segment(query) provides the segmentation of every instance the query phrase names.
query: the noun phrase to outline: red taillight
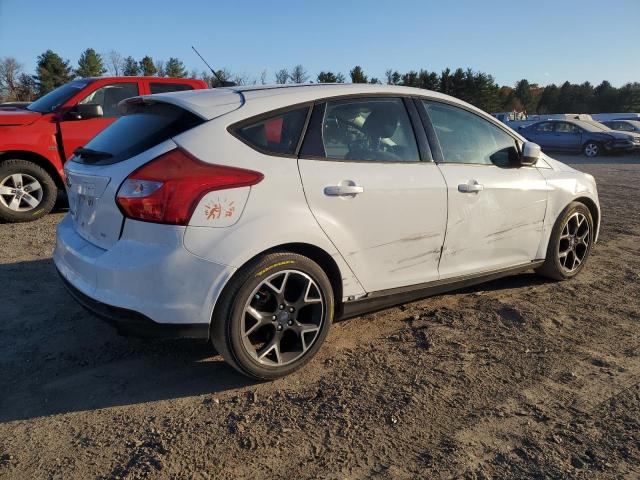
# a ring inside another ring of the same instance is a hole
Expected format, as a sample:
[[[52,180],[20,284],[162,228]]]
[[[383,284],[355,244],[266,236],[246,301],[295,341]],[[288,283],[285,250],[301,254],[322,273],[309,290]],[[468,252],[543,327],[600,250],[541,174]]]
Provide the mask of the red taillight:
[[[120,186],[117,196],[117,203],[125,216],[139,220],[169,224],[186,225],[198,203],[206,193],[211,191],[255,185],[263,179],[262,173],[249,170],[205,163],[197,159],[178,147],[160,156],[136,170]]]

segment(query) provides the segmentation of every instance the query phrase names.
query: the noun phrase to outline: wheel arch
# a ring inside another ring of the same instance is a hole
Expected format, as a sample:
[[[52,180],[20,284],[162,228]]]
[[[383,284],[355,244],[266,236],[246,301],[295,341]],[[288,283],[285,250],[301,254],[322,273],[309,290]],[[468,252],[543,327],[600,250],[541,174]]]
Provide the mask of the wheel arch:
[[[43,168],[51,177],[54,181],[59,190],[65,190],[64,182],[56,166],[47,158],[37,153],[23,150],[10,150],[6,151],[0,152],[0,163],[1,163],[7,160],[22,160],[29,161]]]
[[[584,204],[589,210],[591,214],[594,224],[596,233],[595,237],[596,241],[599,233],[600,227],[600,212],[598,207],[594,201],[590,198],[585,196],[580,197],[576,198],[571,202],[578,202]]]
[[[342,311],[342,301],[343,283],[341,273],[338,265],[331,255],[323,249],[315,245],[301,242],[295,242],[291,243],[286,243],[274,246],[257,253],[246,261],[226,280],[225,284],[217,298],[212,311],[211,320],[215,317],[217,312],[220,307],[220,300],[233,280],[245,266],[261,256],[277,252],[286,252],[299,254],[309,258],[318,264],[327,275],[333,290],[334,298],[334,319],[339,318]],[[211,335],[211,326],[209,330],[209,335]]]

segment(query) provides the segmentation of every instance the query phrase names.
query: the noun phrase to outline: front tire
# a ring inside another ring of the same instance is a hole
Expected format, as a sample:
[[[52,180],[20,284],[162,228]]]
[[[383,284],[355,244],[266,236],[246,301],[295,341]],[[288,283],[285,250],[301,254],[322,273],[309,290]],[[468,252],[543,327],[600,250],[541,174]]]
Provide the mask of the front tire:
[[[590,141],[585,144],[583,148],[583,152],[587,157],[592,158],[597,156],[600,154],[601,148],[599,144],[595,142]]]
[[[564,280],[576,276],[583,268],[589,256],[594,236],[593,220],[590,211],[583,203],[573,202],[565,208],[558,218],[551,234],[544,264],[535,270],[540,275],[556,280]]]
[[[330,281],[320,266],[310,259],[298,254],[286,252],[278,252],[259,257],[241,269],[232,279],[224,291],[212,319],[211,340],[216,349],[230,365],[249,377],[262,380],[275,379],[289,374],[305,365],[319,350],[329,331],[333,319],[334,299]]]
[[[26,222],[35,220],[49,213],[54,207],[58,192],[55,182],[46,170],[32,162],[20,159],[10,159],[0,163],[0,220],[7,222]]]

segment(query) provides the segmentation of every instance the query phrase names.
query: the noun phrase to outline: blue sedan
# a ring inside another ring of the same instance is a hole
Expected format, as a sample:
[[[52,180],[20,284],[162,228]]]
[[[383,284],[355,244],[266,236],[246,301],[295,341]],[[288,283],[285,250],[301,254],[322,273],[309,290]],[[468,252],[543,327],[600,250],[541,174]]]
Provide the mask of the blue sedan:
[[[538,122],[520,129],[519,132],[528,140],[539,144],[543,149],[565,151],[582,152],[590,158],[606,152],[627,152],[640,148],[640,135],[634,133],[615,131],[597,122],[591,122],[580,120],[549,120]]]

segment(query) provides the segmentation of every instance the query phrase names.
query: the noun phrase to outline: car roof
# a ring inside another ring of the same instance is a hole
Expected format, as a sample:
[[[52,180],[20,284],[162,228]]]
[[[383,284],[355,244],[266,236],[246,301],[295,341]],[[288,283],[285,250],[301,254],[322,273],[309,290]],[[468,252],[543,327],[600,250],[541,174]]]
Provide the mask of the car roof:
[[[73,80],[98,81],[130,81],[134,79],[137,80],[147,80],[157,82],[173,82],[171,83],[180,82],[203,82],[203,80],[192,78],[180,77],[182,78],[174,77],[168,77],[146,76],[105,76],[101,77],[87,77],[77,78]]]
[[[433,91],[409,87],[391,85],[371,84],[342,84],[323,83],[319,84],[296,84],[222,87],[209,89],[165,93],[142,97],[151,100],[162,101],[182,107],[206,119],[211,119],[219,111],[218,107],[239,101],[248,116],[257,113],[261,113],[289,106],[326,98],[353,95],[377,95],[384,94],[402,96],[419,96],[442,100],[463,106],[495,122],[499,122],[487,113],[463,101],[447,95]]]

